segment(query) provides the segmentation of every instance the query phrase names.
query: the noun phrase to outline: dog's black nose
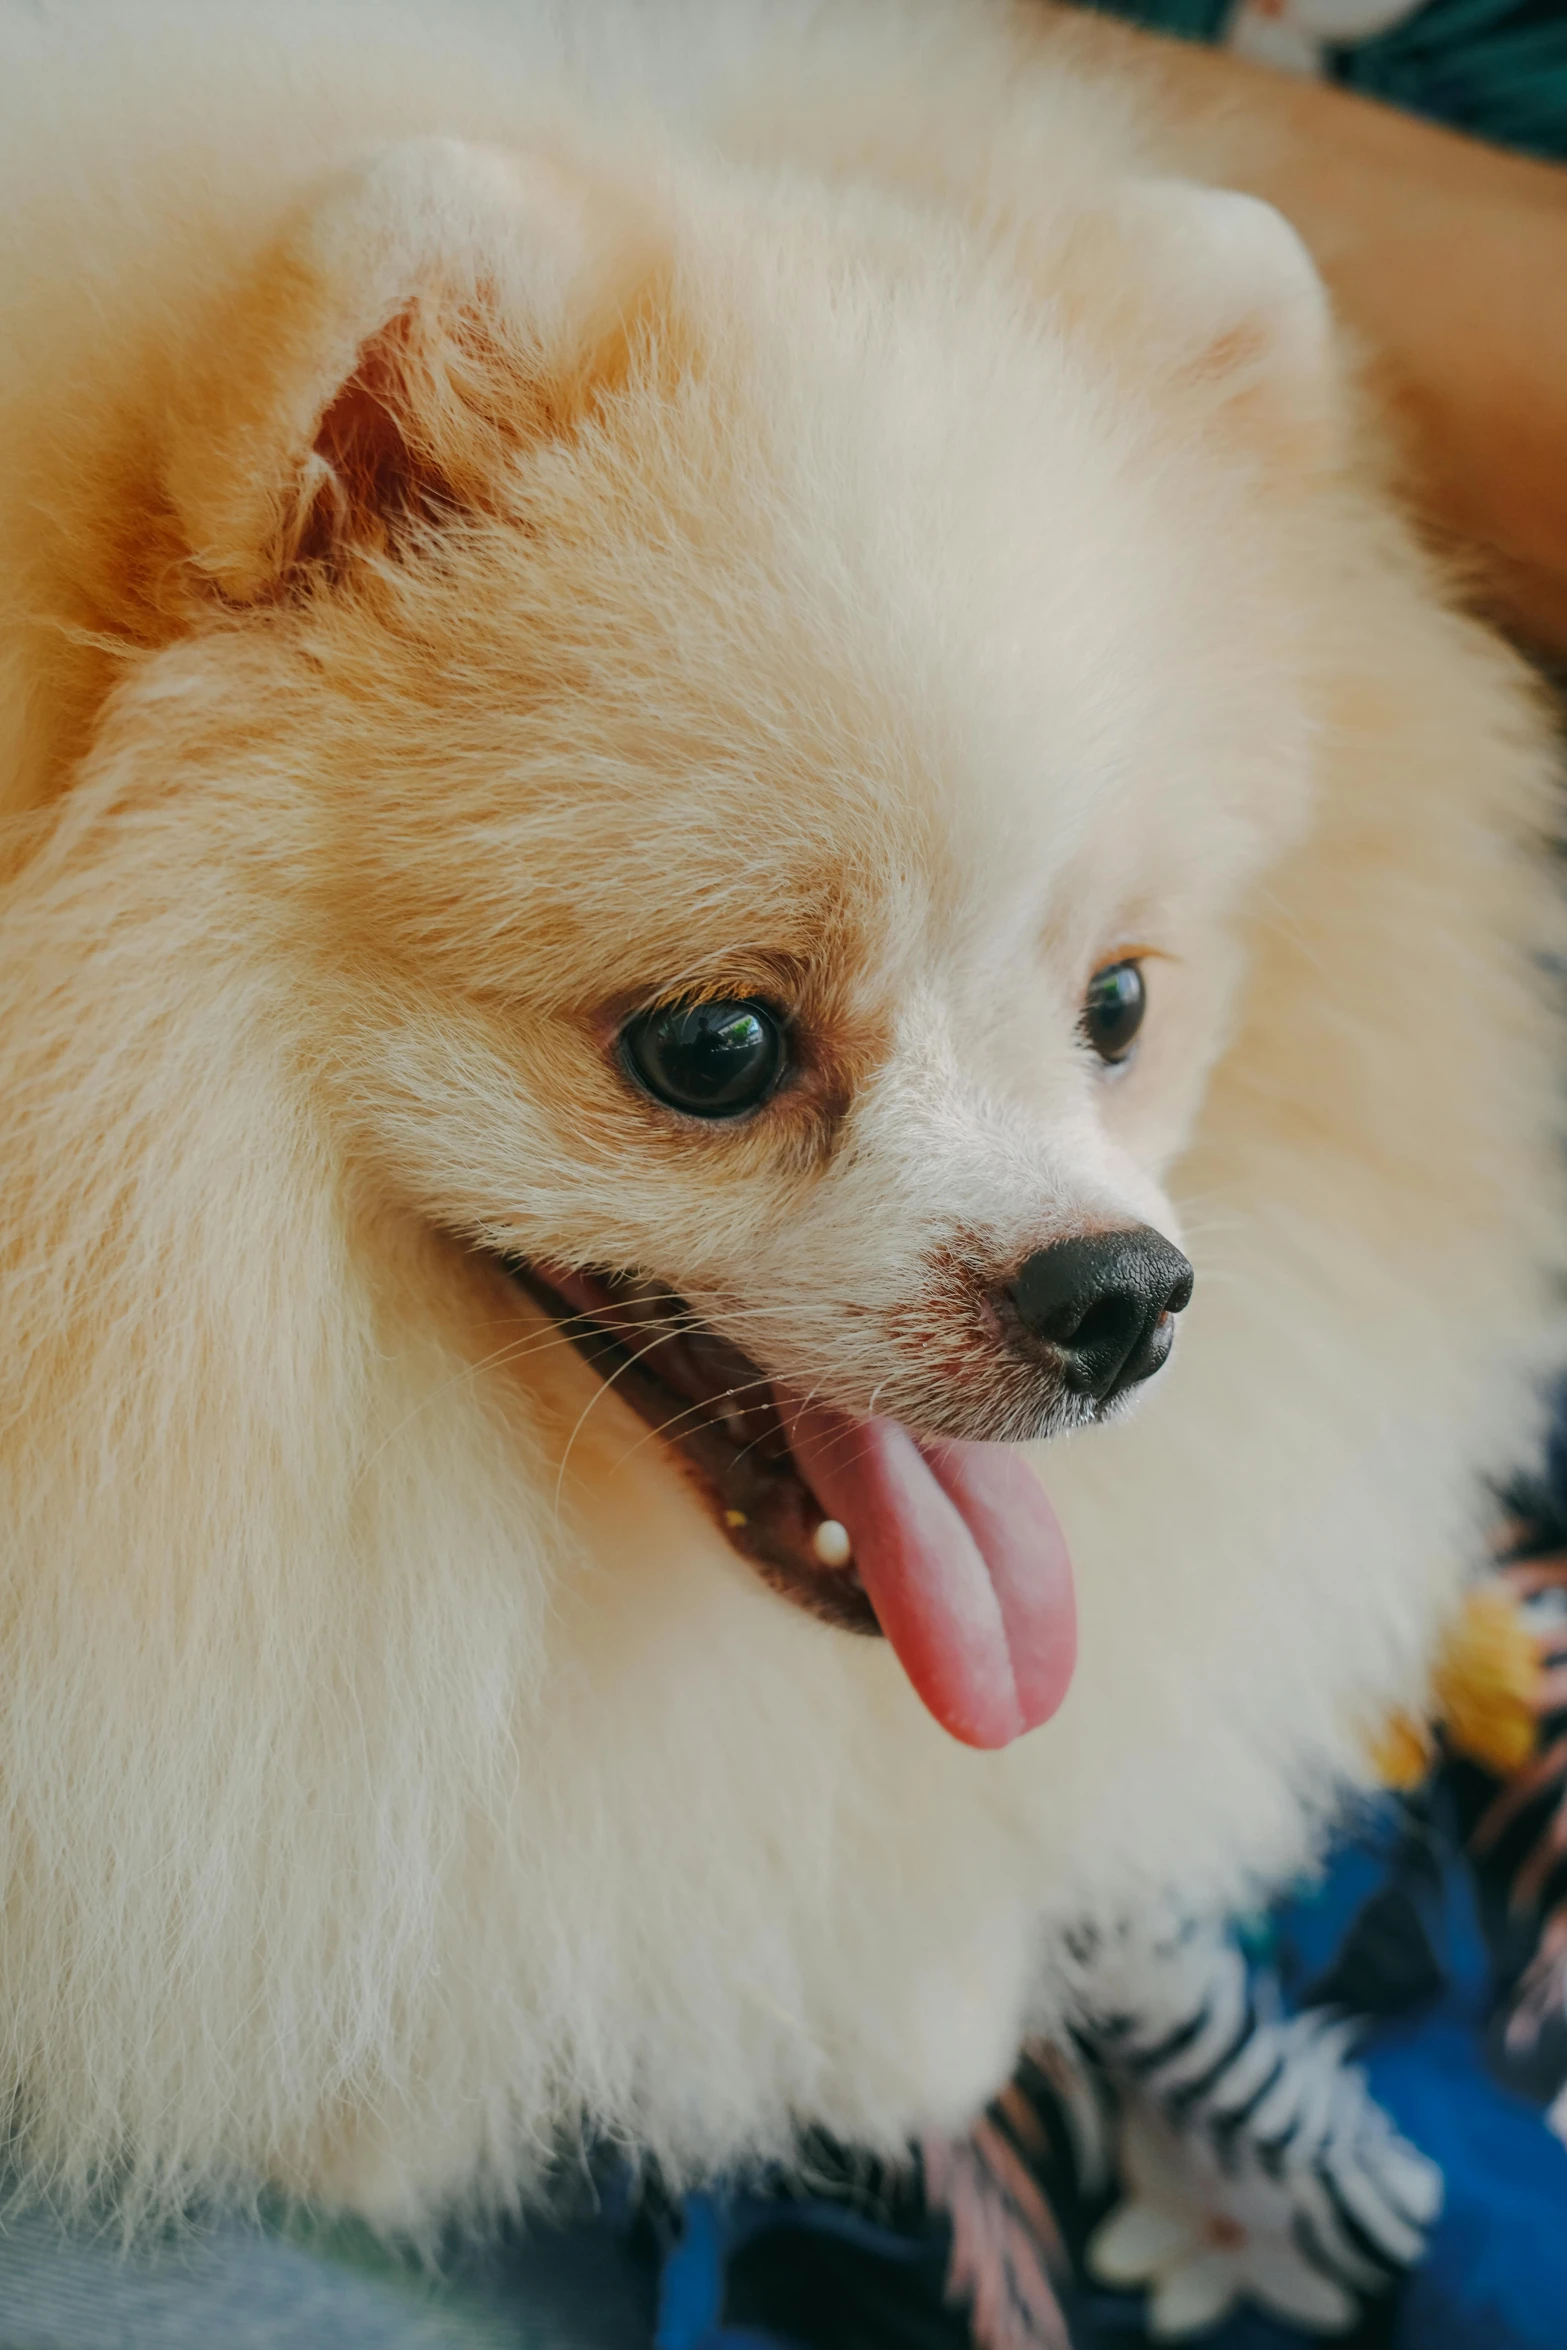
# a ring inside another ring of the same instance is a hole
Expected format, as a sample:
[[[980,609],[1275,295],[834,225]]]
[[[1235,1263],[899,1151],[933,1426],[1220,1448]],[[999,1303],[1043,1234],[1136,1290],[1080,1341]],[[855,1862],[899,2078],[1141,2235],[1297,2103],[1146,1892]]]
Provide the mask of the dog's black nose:
[[[1152,1375],[1164,1363],[1173,1341],[1173,1318],[1191,1299],[1194,1272],[1182,1252],[1146,1226],[1060,1242],[1036,1252],[1021,1265],[1009,1295],[1024,1329],[1056,1350],[1067,1389],[1103,1404]]]

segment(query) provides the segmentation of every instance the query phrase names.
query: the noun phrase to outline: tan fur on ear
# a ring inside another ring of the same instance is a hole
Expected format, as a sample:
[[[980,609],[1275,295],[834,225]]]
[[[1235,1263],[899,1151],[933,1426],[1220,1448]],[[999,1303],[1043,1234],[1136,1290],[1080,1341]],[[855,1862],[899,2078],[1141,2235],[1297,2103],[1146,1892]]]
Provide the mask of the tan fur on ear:
[[[269,592],[295,565],[389,543],[405,520],[492,504],[518,447],[565,424],[592,390],[617,374],[652,257],[611,213],[609,197],[565,169],[439,138],[389,147],[328,190],[294,221],[212,329],[205,358],[189,375],[170,436],[163,478],[195,562],[230,599],[247,602]]]
[[[1081,300],[1087,322],[1123,372],[1168,385],[1184,380],[1232,433],[1243,435],[1264,455],[1309,472],[1328,460],[1340,436],[1339,380],[1327,294],[1303,242],[1280,213],[1256,197],[1171,179],[1143,179],[1124,183],[1107,206],[1086,219],[1069,246],[1065,294],[1075,316]],[[1124,290],[1115,305],[1105,303],[1106,285],[1118,283]]]

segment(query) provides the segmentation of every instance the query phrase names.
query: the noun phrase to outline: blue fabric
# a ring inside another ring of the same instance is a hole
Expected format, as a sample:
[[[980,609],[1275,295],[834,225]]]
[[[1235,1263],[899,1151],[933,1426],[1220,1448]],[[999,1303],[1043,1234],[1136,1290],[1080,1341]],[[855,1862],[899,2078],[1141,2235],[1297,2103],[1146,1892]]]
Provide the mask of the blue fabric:
[[[913,2281],[913,2310],[939,2309],[945,2245],[926,2225],[920,2214],[907,2206],[902,2225],[869,2216],[842,2200],[803,2197],[789,2182],[781,2182],[777,2192],[690,2193],[664,2223],[653,2350],[789,2350],[801,2340],[799,2302],[791,2297],[789,2334],[735,2316],[730,2308],[737,2266],[751,2248],[764,2244],[798,2275],[818,2253],[835,2255],[830,2297],[842,2299],[844,2279],[852,2300],[854,2279]]]
[[[1419,1850],[1429,1868],[1409,1894],[1408,1842],[1392,1805],[1343,1847],[1320,1892],[1283,1909],[1278,1920],[1279,1941],[1299,1974],[1321,1979],[1370,1898],[1397,1882],[1423,1916],[1444,1983],[1412,2013],[1374,2025],[1357,2051],[1378,2100],[1408,2139],[1437,2163],[1445,2178],[1445,2202],[1425,2258],[1399,2291],[1391,2340],[1396,2350],[1562,2350],[1567,2343],[1567,2150],[1547,2125],[1541,2109],[1495,2080],[1487,2058],[1487,2033],[1503,1984],[1484,1930],[1476,1880],[1439,1801],[1435,1819],[1423,1825]]]
[[[686,2200],[683,2226],[665,2260],[660,2287],[655,2350],[700,2350],[712,2342],[719,2326],[723,2301],[725,2264],[735,2233],[733,2218],[715,2197],[694,2194]]]
[[[1374,2090],[1406,2134],[1436,2160],[1444,2172],[1447,2199],[1427,2256],[1400,2293],[1394,2339],[1397,2350],[1562,2350],[1567,2341],[1567,2150],[1542,2125],[1539,2111],[1494,2082],[1483,2067],[1477,2034],[1454,2022],[1443,2020],[1384,2036],[1365,2058]]]

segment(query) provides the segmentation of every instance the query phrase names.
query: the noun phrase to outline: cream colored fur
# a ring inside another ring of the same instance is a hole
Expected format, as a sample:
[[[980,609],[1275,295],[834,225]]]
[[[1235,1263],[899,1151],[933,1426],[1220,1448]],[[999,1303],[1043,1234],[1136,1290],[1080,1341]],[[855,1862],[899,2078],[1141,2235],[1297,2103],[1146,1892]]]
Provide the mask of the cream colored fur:
[[[1487,1477],[1527,1450],[1566,1234],[1557,1171],[1549,748],[1518,664],[1454,609],[1373,478],[1310,266],[1273,216],[1191,184],[1223,173],[1136,89],[1099,80],[1071,31],[974,7],[292,6],[13,6],[0,59],[0,810],[0,2042],[33,2175],[147,2207],[270,2178],[404,2223],[505,2202],[583,2127],[693,2166],[778,2147],[807,2120],[880,2146],[967,2115],[1053,2004],[1052,1935],[1162,1889],[1217,1902],[1294,1863],[1388,1706],[1417,1699],[1433,1630],[1481,1540]],[[889,1651],[807,1621],[748,1576],[660,1450],[474,1248],[655,1269],[783,1376],[982,1434],[993,1399],[943,1288],[954,1256],[997,1263],[1109,1210],[1182,1234],[1199,1274],[1174,1361],[1133,1418],[1042,1455],[1078,1563],[1083,1662],[1061,1716],[1002,1755],[962,1750],[920,1708]],[[757,976],[794,989],[821,1057],[821,1102],[746,1129],[682,1132],[627,1092],[606,1049],[618,1004]],[[361,347],[400,365],[402,459],[438,486],[437,517],[412,534],[321,443]],[[1108,1083],[1073,1039],[1087,972],[1130,944],[1158,949],[1145,1051]]]

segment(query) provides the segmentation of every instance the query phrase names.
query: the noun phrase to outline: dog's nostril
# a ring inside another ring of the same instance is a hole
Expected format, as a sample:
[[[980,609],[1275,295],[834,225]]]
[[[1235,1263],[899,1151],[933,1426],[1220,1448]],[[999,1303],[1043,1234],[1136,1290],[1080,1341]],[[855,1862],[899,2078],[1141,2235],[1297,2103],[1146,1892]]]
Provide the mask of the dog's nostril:
[[[1146,1318],[1142,1302],[1128,1295],[1118,1294],[1095,1302],[1069,1329],[1049,1333],[1055,1341],[1077,1355],[1097,1357],[1119,1347],[1124,1353],[1142,1333]]]
[[[1056,1350],[1066,1387],[1103,1403],[1152,1375],[1165,1361],[1173,1341],[1172,1317],[1191,1300],[1193,1268],[1178,1249],[1147,1226],[1056,1243],[1026,1259],[1009,1289],[1011,1302],[1026,1332]]]

